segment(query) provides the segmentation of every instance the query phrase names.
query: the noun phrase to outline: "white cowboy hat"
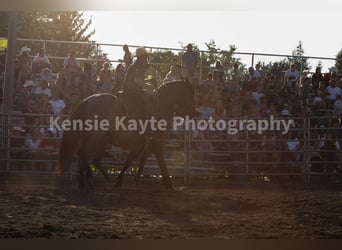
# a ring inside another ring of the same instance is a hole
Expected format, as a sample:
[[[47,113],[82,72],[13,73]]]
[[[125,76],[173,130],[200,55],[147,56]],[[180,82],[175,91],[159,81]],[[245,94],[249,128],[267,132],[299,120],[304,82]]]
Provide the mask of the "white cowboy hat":
[[[30,52],[31,50],[31,48],[29,48],[26,46],[25,46],[21,48],[21,52]]]
[[[17,131],[25,133],[24,132],[26,131],[20,127],[13,127],[13,131]]]
[[[35,85],[34,81],[30,80],[26,80],[28,81],[25,81],[24,86],[23,84],[24,87],[33,86]]]
[[[135,56],[138,57],[145,55],[148,55],[149,54],[144,47],[140,47],[136,49]]]

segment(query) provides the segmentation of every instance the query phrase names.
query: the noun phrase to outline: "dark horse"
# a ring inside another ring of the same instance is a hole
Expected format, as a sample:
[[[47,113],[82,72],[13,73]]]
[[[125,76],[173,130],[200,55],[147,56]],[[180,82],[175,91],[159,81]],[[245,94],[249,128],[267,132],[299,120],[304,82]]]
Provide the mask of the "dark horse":
[[[62,177],[71,164],[74,154],[78,154],[78,175],[79,187],[82,188],[86,185],[90,185],[92,174],[88,162],[92,157],[94,166],[99,169],[109,181],[109,175],[101,168],[101,160],[108,144],[115,145],[123,149],[128,149],[129,153],[123,167],[120,172],[115,185],[120,188],[125,171],[126,171],[136,157],[140,159],[138,177],[141,172],[148,156],[153,152],[158,162],[164,186],[170,188],[171,183],[164,159],[164,143],[162,131],[152,131],[149,129],[148,135],[142,133],[138,131],[125,131],[125,129],[118,129],[118,121],[126,116],[125,106],[121,97],[117,97],[110,94],[97,94],[89,97],[82,101],[70,119],[71,125],[75,120],[85,124],[87,120],[89,121],[109,121],[107,129],[73,129],[64,132],[61,140],[59,161],[58,168],[58,174]],[[151,107],[148,118],[161,119],[170,119],[176,114],[181,116],[194,114],[194,91],[192,86],[187,81],[173,81],[165,84],[158,88],[150,97]]]

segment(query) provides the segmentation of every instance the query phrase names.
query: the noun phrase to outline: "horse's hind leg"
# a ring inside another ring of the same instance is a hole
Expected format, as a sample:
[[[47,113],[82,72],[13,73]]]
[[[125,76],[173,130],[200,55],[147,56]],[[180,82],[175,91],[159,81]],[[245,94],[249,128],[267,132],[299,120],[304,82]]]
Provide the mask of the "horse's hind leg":
[[[138,173],[137,174],[135,178],[135,180],[137,184],[140,182],[140,178],[145,166],[145,164],[147,160],[150,153],[150,151],[144,151],[142,156],[139,161]]]
[[[101,163],[102,157],[103,157],[106,145],[107,144],[103,144],[103,145],[96,153],[93,162],[94,166],[100,171],[108,182],[111,182],[108,172],[103,168],[102,169]]]

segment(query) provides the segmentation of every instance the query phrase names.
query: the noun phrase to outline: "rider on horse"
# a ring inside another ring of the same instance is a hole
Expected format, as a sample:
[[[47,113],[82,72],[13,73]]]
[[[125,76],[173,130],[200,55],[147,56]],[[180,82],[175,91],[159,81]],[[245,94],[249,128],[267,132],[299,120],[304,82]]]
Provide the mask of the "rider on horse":
[[[128,68],[126,72],[123,87],[123,95],[125,102],[127,108],[129,113],[133,113],[141,118],[146,118],[146,114],[147,112],[146,108],[147,102],[147,98],[148,98],[146,90],[152,87],[145,80],[145,73],[149,65],[148,62],[148,54],[145,48],[141,47],[136,49],[135,55],[137,58]]]

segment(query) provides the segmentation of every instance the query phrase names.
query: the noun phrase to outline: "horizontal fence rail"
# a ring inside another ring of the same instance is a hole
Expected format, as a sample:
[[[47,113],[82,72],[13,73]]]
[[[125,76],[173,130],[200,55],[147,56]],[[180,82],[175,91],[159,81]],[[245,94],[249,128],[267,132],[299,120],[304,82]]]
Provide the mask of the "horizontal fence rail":
[[[231,179],[242,178],[253,178],[271,181],[286,176],[300,179],[305,183],[310,183],[312,178],[328,176],[340,176],[341,166],[341,157],[342,137],[337,136],[342,132],[342,127],[320,127],[309,122],[318,118],[328,121],[332,117],[306,117],[291,118],[302,127],[293,127],[288,134],[284,134],[280,131],[267,131],[261,134],[243,129],[235,135],[230,135],[225,131],[216,132],[199,130],[185,130],[181,128],[176,131],[170,131],[171,136],[166,140],[166,148],[165,157],[171,176],[184,178],[185,183],[189,184],[193,178],[203,177],[212,179],[219,178]],[[48,117],[52,114],[26,114],[14,113],[9,115],[1,114],[1,120],[9,123],[2,123],[1,129],[1,148],[0,172],[15,173],[55,174],[58,157],[58,144],[61,138],[62,132],[54,131],[53,135],[39,134],[22,136],[14,133],[15,128],[19,127],[28,131],[33,128],[44,132],[50,128],[45,124],[27,125],[21,121],[27,116]],[[103,161],[103,166],[112,174],[117,174],[127,156],[128,152],[115,146],[108,146]],[[161,177],[154,157],[149,157],[143,175]],[[55,147],[49,148],[30,148],[24,142],[28,140],[56,141]],[[75,157],[70,177],[76,174],[77,155]],[[128,174],[135,174],[137,170],[137,160],[130,169]],[[200,134],[205,132],[205,136]]]

